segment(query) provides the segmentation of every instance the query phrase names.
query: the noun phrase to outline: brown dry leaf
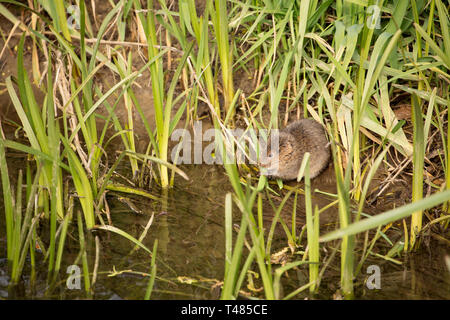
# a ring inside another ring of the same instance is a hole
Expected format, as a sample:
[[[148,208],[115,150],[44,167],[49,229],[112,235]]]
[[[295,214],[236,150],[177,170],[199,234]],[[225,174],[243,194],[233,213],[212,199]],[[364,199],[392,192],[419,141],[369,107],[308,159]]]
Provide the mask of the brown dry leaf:
[[[282,264],[286,262],[288,258],[288,255],[289,247],[286,247],[281,250],[271,255],[271,263],[274,264]]]
[[[189,277],[183,276],[179,276],[178,278],[177,276],[177,281],[179,281],[181,283],[189,284],[196,283],[199,281],[197,280]]]
[[[403,104],[395,106],[393,111],[398,120],[410,120],[411,118],[411,105],[407,104]]]

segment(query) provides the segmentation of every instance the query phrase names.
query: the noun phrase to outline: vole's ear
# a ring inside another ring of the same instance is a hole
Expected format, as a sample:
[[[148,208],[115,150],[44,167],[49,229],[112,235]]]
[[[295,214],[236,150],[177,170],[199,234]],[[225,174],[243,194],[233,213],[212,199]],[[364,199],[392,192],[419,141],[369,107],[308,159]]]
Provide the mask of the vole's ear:
[[[290,152],[292,151],[293,147],[293,146],[290,140],[288,139],[282,139],[280,142],[280,143],[279,147],[289,153]]]

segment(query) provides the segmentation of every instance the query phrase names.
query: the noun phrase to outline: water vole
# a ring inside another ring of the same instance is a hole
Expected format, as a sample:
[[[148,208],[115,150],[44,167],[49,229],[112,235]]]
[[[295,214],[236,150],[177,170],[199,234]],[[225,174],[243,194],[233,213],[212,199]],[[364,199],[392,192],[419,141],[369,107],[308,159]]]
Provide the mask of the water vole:
[[[320,174],[328,165],[330,158],[330,152],[328,142],[322,125],[312,119],[301,119],[290,124],[285,128],[273,134],[278,135],[279,148],[272,148],[270,136],[268,139],[267,153],[263,152],[260,158],[260,164],[261,174],[265,175],[272,178],[280,178],[284,180],[292,180],[296,179],[305,153],[310,152],[310,177],[313,178]]]

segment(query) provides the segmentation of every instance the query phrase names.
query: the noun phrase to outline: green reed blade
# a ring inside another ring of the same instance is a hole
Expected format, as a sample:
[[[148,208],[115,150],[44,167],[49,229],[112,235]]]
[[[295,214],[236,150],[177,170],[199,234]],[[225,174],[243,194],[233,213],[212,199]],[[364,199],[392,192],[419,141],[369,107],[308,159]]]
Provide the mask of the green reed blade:
[[[376,228],[381,225],[384,225],[412,215],[416,211],[429,209],[442,203],[450,199],[450,189],[445,191],[436,193],[419,201],[402,206],[377,215],[367,219],[361,220],[346,227],[329,233],[320,238],[320,242],[326,242],[346,236],[352,235]]]
[[[156,276],[157,267],[156,264],[156,256],[158,243],[158,239],[156,239],[153,246],[151,264],[151,269],[149,282],[146,290],[146,294],[145,295],[144,300],[150,300],[151,295],[153,288]]]

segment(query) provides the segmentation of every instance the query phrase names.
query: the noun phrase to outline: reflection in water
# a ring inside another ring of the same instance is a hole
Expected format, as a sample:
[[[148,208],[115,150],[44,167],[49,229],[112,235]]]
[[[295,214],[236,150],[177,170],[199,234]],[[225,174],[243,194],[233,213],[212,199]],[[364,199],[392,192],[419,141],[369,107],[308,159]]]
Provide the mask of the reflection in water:
[[[183,170],[188,173],[190,180],[178,179],[175,186],[165,194],[155,189],[149,191],[162,200],[131,198],[121,202],[115,193],[109,192],[108,199],[113,225],[127,232],[136,238],[140,238],[154,213],[154,218],[143,241],[144,245],[151,249],[156,238],[159,242],[157,256],[157,278],[152,295],[152,299],[217,299],[220,295],[220,282],[224,275],[224,203],[225,193],[233,191],[222,168],[218,166],[183,166]],[[357,280],[356,289],[357,298],[368,299],[425,298],[449,298],[449,277],[442,259],[449,248],[431,244],[429,251],[425,248],[416,255],[408,257],[401,266],[371,255],[362,268]],[[151,258],[143,249],[133,250],[134,244],[111,232],[97,231],[101,243],[99,271],[94,294],[94,299],[143,299],[147,285]],[[4,239],[0,239],[0,298],[13,297],[44,298],[46,266],[38,256],[36,285],[33,292],[29,288],[29,270],[25,267],[22,285],[9,292]],[[86,298],[82,290],[69,290],[65,288],[65,269],[76,260],[79,250],[74,227],[74,237],[68,237],[58,289],[52,298],[63,299]],[[313,204],[322,209],[335,200],[331,194],[336,194],[333,169],[331,165],[324,173],[312,181],[312,190],[321,190],[313,194]],[[339,288],[339,254],[335,255],[323,277],[318,298],[331,299]],[[307,267],[289,271],[283,283],[283,292],[286,294],[305,284],[308,278]],[[273,183],[272,188],[276,193],[266,194],[263,206],[267,225],[272,222],[274,211],[271,204],[278,206],[286,193]],[[381,270],[381,290],[369,290],[363,283],[367,279],[366,268],[372,264],[379,265]],[[331,206],[321,214],[321,232],[335,228],[338,219],[336,206]],[[277,228],[276,238],[272,244],[272,253],[279,252],[288,245],[283,228]],[[301,232],[305,221],[303,196],[299,194],[297,201],[297,235]],[[281,218],[290,226],[295,197],[291,195],[282,212]],[[92,236],[87,238],[89,249],[88,259],[91,273],[96,253]],[[332,256],[333,247],[339,247],[337,242],[321,249],[321,260],[326,261]],[[382,238],[377,245],[377,251],[384,254],[391,248]],[[239,224],[241,218],[237,208],[233,208],[233,224]],[[287,258],[294,261],[300,257],[294,253]],[[291,182],[289,186],[302,188],[302,184]],[[4,220],[0,218],[0,230],[4,228]],[[297,298],[307,298],[306,294]],[[305,250],[301,246],[297,251]]]

